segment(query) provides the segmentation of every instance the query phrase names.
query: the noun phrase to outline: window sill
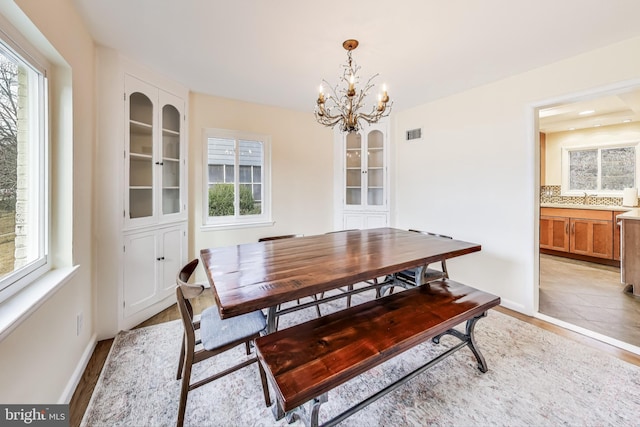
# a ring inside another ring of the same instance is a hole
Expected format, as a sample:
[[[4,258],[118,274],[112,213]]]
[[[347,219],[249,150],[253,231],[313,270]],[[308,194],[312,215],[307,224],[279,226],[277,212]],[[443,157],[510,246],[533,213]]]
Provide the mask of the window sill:
[[[200,229],[204,232],[213,231],[224,230],[237,229],[258,227],[262,227],[273,226],[276,222],[271,220],[267,220],[265,221],[261,221],[241,223],[211,224],[202,225]]]
[[[0,304],[0,341],[4,340],[10,333],[41,306],[75,275],[79,266],[70,267],[55,269],[48,272]]]

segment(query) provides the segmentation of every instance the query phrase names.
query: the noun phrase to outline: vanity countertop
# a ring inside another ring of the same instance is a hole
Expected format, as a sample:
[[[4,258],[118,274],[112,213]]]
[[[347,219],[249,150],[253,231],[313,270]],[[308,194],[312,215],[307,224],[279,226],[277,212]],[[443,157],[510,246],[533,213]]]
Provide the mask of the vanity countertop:
[[[599,210],[622,211],[628,212],[635,211],[640,211],[640,209],[631,207],[620,206],[600,205],[591,205],[573,204],[551,203],[541,203],[541,207],[557,208],[572,209],[582,209]]]

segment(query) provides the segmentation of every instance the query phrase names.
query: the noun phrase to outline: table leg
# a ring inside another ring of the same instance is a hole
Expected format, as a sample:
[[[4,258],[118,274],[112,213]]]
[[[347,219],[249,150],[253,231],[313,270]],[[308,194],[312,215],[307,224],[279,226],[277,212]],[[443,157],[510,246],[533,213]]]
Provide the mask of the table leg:
[[[424,275],[425,274],[427,265],[420,267],[416,268],[415,277],[416,285],[418,286],[422,285],[426,283]]]
[[[267,325],[266,332],[267,334],[275,332],[277,328],[276,326],[277,310],[277,306],[271,306],[273,307],[269,307],[267,314]]]

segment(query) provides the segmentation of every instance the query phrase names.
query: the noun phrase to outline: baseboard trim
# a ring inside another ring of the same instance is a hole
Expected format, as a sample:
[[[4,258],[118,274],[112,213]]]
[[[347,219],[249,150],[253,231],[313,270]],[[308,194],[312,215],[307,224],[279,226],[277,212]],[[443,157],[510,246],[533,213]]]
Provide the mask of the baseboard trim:
[[[59,404],[69,404],[74,393],[92,356],[97,344],[97,334],[94,334],[91,338],[74,372],[57,402]]]
[[[544,248],[540,248],[540,253],[550,255],[572,259],[582,261],[589,262],[611,266],[620,268],[621,264],[619,260],[603,258],[594,257],[578,254],[571,253],[569,252],[557,251]]]
[[[533,313],[529,311],[528,311],[524,305],[507,299],[501,298],[501,301],[500,306],[532,317]]]

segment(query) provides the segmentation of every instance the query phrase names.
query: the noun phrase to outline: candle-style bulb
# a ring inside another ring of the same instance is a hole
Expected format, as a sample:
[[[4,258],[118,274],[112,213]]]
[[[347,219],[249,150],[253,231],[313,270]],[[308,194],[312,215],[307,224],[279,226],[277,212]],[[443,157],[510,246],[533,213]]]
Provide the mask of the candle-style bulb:
[[[386,84],[383,84],[382,87],[383,93],[382,98],[382,102],[386,103],[390,100],[389,99],[387,92],[387,88]]]
[[[355,91],[354,84],[355,78],[354,74],[351,74],[349,80],[349,86],[347,92],[347,96],[351,97],[355,96]]]
[[[320,105],[324,104],[325,100],[325,98],[323,92],[323,87],[321,84],[319,87],[319,93],[318,97],[317,104]]]

